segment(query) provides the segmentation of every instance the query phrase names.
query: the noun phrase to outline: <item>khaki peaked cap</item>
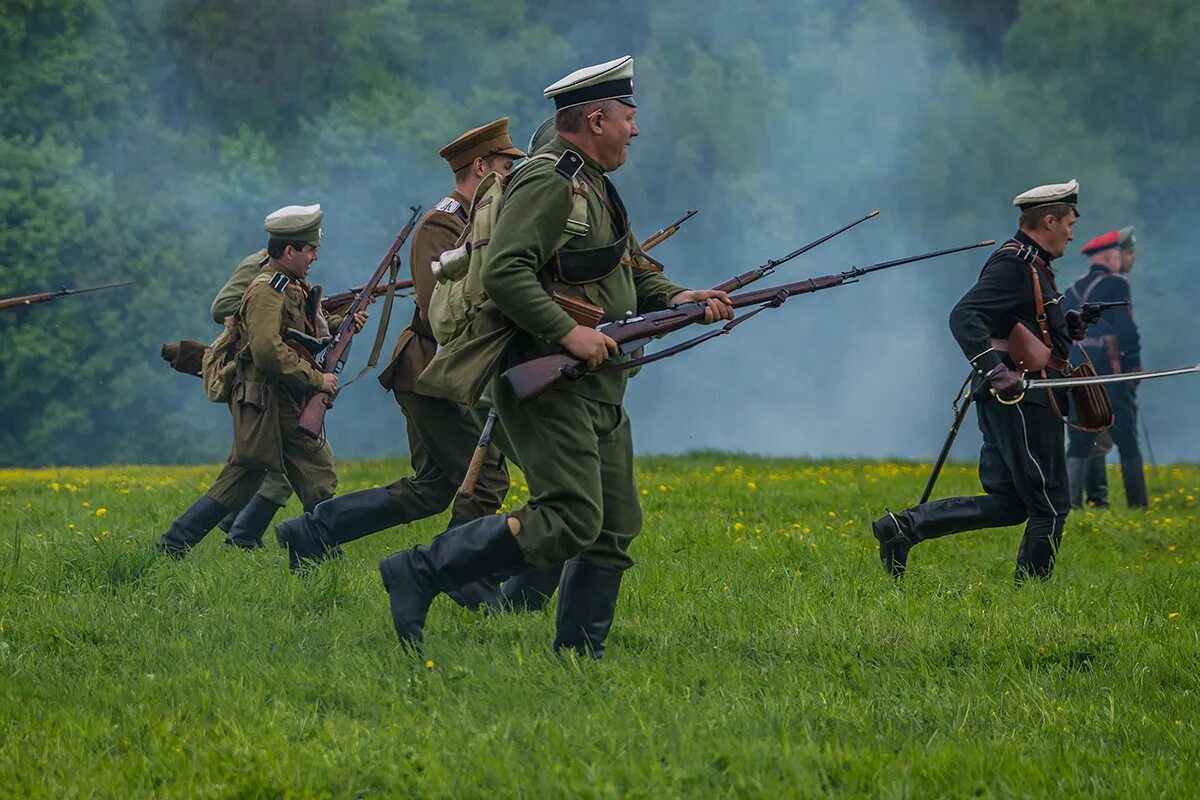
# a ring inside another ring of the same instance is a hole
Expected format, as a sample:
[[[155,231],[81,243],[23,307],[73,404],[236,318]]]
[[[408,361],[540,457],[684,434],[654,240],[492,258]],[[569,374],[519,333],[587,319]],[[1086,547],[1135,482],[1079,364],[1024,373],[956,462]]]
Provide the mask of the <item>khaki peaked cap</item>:
[[[264,230],[274,239],[305,242],[316,245],[320,243],[322,235],[321,225],[323,218],[323,212],[319,204],[305,206],[295,205],[285,206],[269,214],[264,221]]]
[[[465,132],[440,150],[439,155],[449,163],[452,171],[456,172],[471,163],[474,159],[495,154],[508,155],[516,158],[525,157],[525,153],[514,145],[508,130],[509,119],[505,117]]]

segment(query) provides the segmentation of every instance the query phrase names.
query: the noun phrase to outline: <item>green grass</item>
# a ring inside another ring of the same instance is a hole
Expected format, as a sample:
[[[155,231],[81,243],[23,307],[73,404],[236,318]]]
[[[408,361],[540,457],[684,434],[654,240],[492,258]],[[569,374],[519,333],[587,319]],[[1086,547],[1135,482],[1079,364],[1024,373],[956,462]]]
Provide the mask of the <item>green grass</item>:
[[[781,796],[976,797],[1195,797],[1200,787],[1197,735],[1200,593],[1196,498],[1200,493],[1200,467],[1159,468],[1150,475],[1153,509],[1072,514],[1055,580],[1017,591],[1011,583],[1018,528],[959,535],[917,547],[904,586],[884,579],[867,523],[887,506],[899,509],[919,495],[927,465],[770,460],[722,454],[640,460],[646,519],[603,663],[552,656],[553,613],[485,618],[440,599],[430,614],[425,652],[412,657],[395,640],[375,564],[382,554],[432,538],[445,517],[379,534],[346,547],[346,557],[302,579],[289,575],[284,555],[224,552],[215,533],[180,564],[148,557],[147,547],[216,474],[213,468],[119,468],[0,473],[0,795],[8,797],[657,797]],[[345,464],[342,491],[384,483],[407,470],[398,461]],[[974,468],[957,465],[944,476],[939,494],[975,492]],[[507,501],[522,502],[520,476]]]

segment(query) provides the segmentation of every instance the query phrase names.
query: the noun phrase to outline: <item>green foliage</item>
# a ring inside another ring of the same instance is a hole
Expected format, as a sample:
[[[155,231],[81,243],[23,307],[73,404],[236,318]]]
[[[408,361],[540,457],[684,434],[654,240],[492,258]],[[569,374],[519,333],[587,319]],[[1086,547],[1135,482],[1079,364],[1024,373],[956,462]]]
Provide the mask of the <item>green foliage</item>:
[[[223,455],[228,418],[199,398],[196,385],[167,371],[156,356],[161,341],[215,336],[205,312],[213,294],[242,256],[264,243],[258,222],[271,208],[296,201],[326,204],[328,240],[316,278],[334,291],[359,282],[377,260],[414,202],[427,206],[445,193],[450,179],[436,150],[464,129],[507,114],[519,142],[550,112],[539,88],[577,66],[631,51],[637,56],[641,131],[619,183],[640,232],[647,233],[691,207],[702,208],[705,219],[663,249],[674,275],[687,284],[706,285],[878,206],[885,212],[871,229],[889,252],[861,253],[847,238],[821,254],[868,259],[1009,233],[1012,195],[1032,184],[1078,177],[1085,187],[1081,239],[1124,224],[1139,224],[1142,262],[1153,268],[1137,275],[1137,301],[1168,318],[1191,319],[1188,303],[1200,284],[1187,259],[1199,245],[1192,221],[1200,205],[1200,102],[1192,43],[1200,32],[1200,10],[1179,0],[1130,9],[1112,0],[955,4],[937,0],[819,0],[777,4],[715,3],[703,10],[682,2],[598,4],[410,0],[237,2],[18,0],[0,18],[0,293],[23,294],[57,286],[133,278],[136,288],[0,315],[0,373],[8,390],[0,399],[0,464],[215,459]],[[404,443],[350,422],[392,411],[381,393],[355,388],[331,417],[331,437],[342,454],[396,452]],[[1165,325],[1147,332],[1147,364],[1189,357],[1195,329]],[[925,274],[912,279],[938,314],[964,288]],[[813,335],[829,322],[815,315],[796,322],[797,335]],[[1166,419],[1187,409],[1186,397],[1169,395],[1159,413]],[[654,387],[654,370],[638,380]]]
[[[882,574],[868,520],[919,493],[928,464],[768,460],[709,453],[640,462],[646,525],[625,580],[605,660],[595,664],[551,655],[555,608],[519,616],[472,615],[440,597],[431,610],[424,654],[409,656],[396,642],[375,563],[381,556],[438,534],[444,516],[376,534],[346,546],[345,557],[298,578],[277,548],[257,555],[222,551],[216,531],[181,563],[152,559],[148,546],[215,474],[216,467],[0,471],[0,667],[0,796],[477,797],[1190,797],[1200,788],[1194,649],[1200,590],[1195,531],[1200,468],[1153,470],[1151,510],[1072,513],[1055,579],[1016,591],[1011,581],[1019,528],[983,531],[920,544],[903,586]],[[342,484],[348,490],[389,481],[406,470],[397,462],[347,464]],[[948,493],[976,491],[974,467],[951,464],[939,488]],[[507,502],[525,502],[519,473]]]

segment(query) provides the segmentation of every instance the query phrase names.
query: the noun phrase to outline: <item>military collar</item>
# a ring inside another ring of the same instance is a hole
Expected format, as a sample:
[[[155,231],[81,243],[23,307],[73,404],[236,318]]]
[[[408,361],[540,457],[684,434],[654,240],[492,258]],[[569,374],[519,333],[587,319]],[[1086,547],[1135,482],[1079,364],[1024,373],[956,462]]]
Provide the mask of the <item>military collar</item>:
[[[1054,259],[1046,250],[1031,237],[1027,235],[1024,231],[1019,230],[1014,234],[1013,239],[1025,245],[1033,248],[1048,266]]]
[[[306,285],[305,279],[296,274],[295,272],[284,265],[279,261],[273,257],[268,260],[266,266],[262,269],[282,273],[302,285]]]
[[[560,155],[567,150],[571,150],[580,155],[584,164],[584,169],[595,173],[596,176],[602,176],[606,174],[599,164],[593,160],[574,145],[563,138],[559,135],[556,135],[548,147],[548,151]]]
[[[449,193],[450,198],[458,202],[465,209],[469,210],[471,203],[471,198],[467,197],[456,188]]]

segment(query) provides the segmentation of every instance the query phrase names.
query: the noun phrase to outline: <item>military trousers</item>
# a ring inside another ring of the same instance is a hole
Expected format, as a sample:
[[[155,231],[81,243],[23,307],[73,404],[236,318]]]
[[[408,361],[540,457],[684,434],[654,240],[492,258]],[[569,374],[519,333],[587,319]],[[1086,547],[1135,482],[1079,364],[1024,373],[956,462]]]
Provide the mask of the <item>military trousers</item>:
[[[979,478],[985,494],[933,501],[906,510],[903,515],[915,541],[921,541],[959,532],[1027,523],[1020,552],[1040,552],[1052,567],[1053,552],[1057,550],[1070,508],[1063,438],[1064,422],[1049,407],[1028,403],[1006,405],[989,396],[982,396],[975,405],[983,441],[979,464]]]
[[[268,478],[272,479],[278,496],[280,481],[294,489],[303,506],[307,509],[334,495],[338,481],[331,449],[325,439],[313,440],[297,431],[301,408],[287,392],[278,392],[280,435],[282,446],[282,462],[284,470],[282,474],[265,470],[253,470],[231,463],[225,465],[207,493],[212,499],[229,509],[242,509],[264,485]],[[281,505],[287,503],[287,496],[283,496]]]
[[[621,406],[601,402],[562,390],[551,390],[521,407],[506,382],[498,378],[492,384],[493,397],[508,442],[527,479],[530,495],[529,504],[511,514],[521,522],[521,532],[516,538],[528,563],[539,569],[573,559],[625,570],[634,564],[628,548],[641,529],[643,518],[634,467],[631,428],[628,416]]]
[[[394,482],[386,487],[391,500],[405,509],[414,521],[440,513],[452,504],[450,527],[496,512],[506,496],[509,486],[508,472],[498,449],[494,445],[485,457],[472,498],[457,496],[457,491],[465,476],[481,433],[481,426],[473,416],[463,414],[457,405],[446,400],[397,389],[395,396],[405,416],[413,475]]]

